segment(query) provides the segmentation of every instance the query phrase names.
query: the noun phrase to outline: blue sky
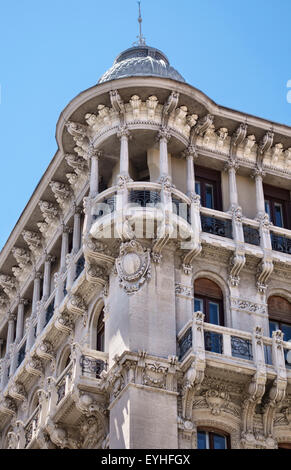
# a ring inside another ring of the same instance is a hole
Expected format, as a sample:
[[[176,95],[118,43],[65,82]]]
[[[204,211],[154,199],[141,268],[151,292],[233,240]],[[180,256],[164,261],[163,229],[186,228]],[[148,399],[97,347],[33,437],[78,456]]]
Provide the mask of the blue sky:
[[[4,244],[42,175],[56,151],[55,128],[59,115],[66,105],[80,92],[96,84],[99,78],[112,64],[115,57],[134,42],[138,33],[136,0],[51,0],[47,1],[31,0],[0,0],[0,77],[1,93],[0,116],[0,249]],[[143,30],[148,44],[161,49],[189,83],[201,90],[219,104],[279,122],[291,125],[291,105],[287,101],[287,81],[291,80],[290,37],[291,0],[245,0],[241,2],[230,0],[142,0]]]

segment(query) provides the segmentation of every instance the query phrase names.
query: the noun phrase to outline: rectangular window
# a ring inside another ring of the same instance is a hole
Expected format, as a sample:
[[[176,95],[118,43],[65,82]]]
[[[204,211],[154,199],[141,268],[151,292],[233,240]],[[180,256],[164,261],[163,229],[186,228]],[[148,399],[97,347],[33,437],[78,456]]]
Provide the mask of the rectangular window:
[[[200,312],[204,313],[203,310],[203,301],[204,300],[195,298],[194,301],[194,311],[196,312]]]
[[[274,203],[274,209],[275,225],[279,227],[283,227],[284,226],[283,217],[283,208],[282,204],[276,203]]]
[[[214,188],[213,184],[206,183],[205,186],[205,205],[207,208],[214,209]]]
[[[290,191],[285,189],[274,187],[268,185],[264,185],[265,207],[265,211],[269,216],[270,220],[274,225],[279,227],[291,229],[291,212]]]
[[[209,302],[209,322],[212,324],[218,325],[220,324],[219,313],[219,303]]]
[[[200,196],[201,200],[201,205],[211,209],[222,210],[221,182],[221,175],[218,171],[195,165],[195,189],[196,193]]]

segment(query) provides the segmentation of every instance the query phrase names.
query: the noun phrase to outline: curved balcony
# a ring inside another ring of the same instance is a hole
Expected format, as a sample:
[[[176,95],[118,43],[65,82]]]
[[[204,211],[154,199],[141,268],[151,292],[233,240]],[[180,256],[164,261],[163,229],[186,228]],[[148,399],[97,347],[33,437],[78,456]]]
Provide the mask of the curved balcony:
[[[92,224],[90,232],[94,238],[116,238],[120,233],[120,226],[128,221],[131,230],[133,230],[137,238],[157,238],[162,231],[161,227],[171,224],[171,238],[186,239],[191,238],[193,234],[193,226],[191,218],[191,201],[185,194],[173,188],[168,193],[160,183],[144,182],[130,182],[121,190],[115,186],[99,194],[95,199],[92,209]]]

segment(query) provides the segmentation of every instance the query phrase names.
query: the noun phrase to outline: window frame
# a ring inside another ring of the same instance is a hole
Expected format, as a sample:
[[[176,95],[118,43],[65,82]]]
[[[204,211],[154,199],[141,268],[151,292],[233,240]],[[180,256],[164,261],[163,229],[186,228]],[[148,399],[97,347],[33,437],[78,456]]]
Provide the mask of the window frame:
[[[221,179],[221,173],[215,170],[209,169],[196,165],[195,166],[195,183],[200,183],[201,201],[201,206],[206,207],[205,202],[206,204],[206,185],[209,184],[213,186],[213,209],[215,210],[222,211],[222,202]]]
[[[103,307],[98,317],[96,328],[96,350],[101,352],[105,352],[105,332],[104,315],[105,317],[104,311],[104,307]]]
[[[210,319],[210,314],[209,303],[211,302],[219,304],[219,326],[225,326],[224,321],[225,320],[224,315],[224,310],[223,299],[220,299],[213,297],[197,294],[196,295],[194,291],[194,313],[195,311],[195,299],[204,301],[203,302],[203,312],[205,315],[205,322],[208,323],[213,324],[209,321]]]
[[[268,200],[270,207],[270,218],[272,223],[276,226],[275,213],[275,204],[280,204],[282,207],[282,213],[283,223],[282,228],[291,229],[291,216],[290,212],[291,208],[291,204],[290,191],[285,189],[272,186],[264,184],[263,187],[264,191],[264,195],[265,205]]]
[[[222,430],[217,428],[207,427],[201,426],[203,427],[198,426],[200,427],[197,427],[197,448],[199,451],[198,444],[198,434],[199,432],[203,432],[208,433],[209,449],[205,449],[208,450],[218,450],[220,449],[215,449],[213,443],[214,443],[214,439],[213,438],[215,434],[224,437],[226,440],[226,449],[224,450],[230,450],[231,448],[231,439],[230,434],[225,431]]]

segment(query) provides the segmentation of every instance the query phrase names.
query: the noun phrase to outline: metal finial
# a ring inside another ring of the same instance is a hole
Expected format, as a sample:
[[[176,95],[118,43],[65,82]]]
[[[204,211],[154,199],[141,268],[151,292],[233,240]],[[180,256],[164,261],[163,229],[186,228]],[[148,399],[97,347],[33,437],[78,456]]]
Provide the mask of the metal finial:
[[[133,44],[136,45],[146,45],[146,40],[142,33],[142,22],[141,7],[141,1],[138,1],[139,9],[139,15],[138,19],[139,25],[139,36],[137,36],[138,40],[138,41]]]

